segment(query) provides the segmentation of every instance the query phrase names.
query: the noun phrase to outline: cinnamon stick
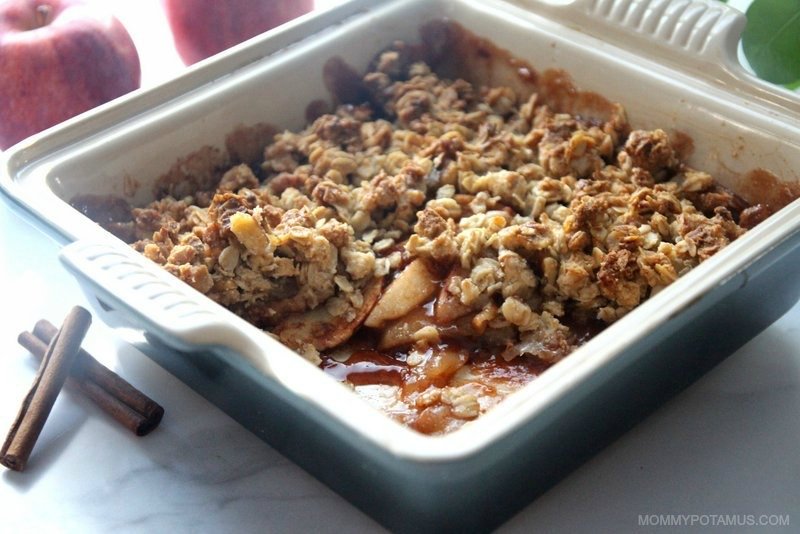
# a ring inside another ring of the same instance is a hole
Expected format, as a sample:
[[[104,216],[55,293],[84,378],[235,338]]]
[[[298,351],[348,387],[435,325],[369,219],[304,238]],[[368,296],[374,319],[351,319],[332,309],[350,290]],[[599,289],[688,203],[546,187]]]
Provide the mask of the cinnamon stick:
[[[108,394],[97,404],[120,422],[139,436],[145,435],[151,431],[158,425],[162,418],[164,410],[160,405],[138,390],[118,375],[100,363],[85,350],[81,350],[72,371],[76,381],[83,384],[91,389],[96,386]],[[45,320],[40,320],[35,325],[33,333],[36,337],[46,343],[56,334],[56,327]],[[116,403],[110,401],[104,402],[106,396],[112,398],[142,416],[137,418],[126,415],[128,411],[120,411],[115,408]]]
[[[78,354],[81,343],[91,323],[91,314],[81,307],[74,307],[68,314],[61,328],[51,340],[30,390],[24,399],[18,414],[0,451],[0,463],[12,470],[23,471],[38,437],[61,389]]]
[[[139,436],[145,436],[158,425],[164,413],[163,408],[112,371],[101,364],[85,351],[81,350],[71,370],[68,383],[78,390],[119,423]],[[19,335],[18,342],[38,358],[42,358],[47,346],[35,333],[43,334],[38,323],[34,333],[24,332]],[[47,323],[48,327],[56,328]]]

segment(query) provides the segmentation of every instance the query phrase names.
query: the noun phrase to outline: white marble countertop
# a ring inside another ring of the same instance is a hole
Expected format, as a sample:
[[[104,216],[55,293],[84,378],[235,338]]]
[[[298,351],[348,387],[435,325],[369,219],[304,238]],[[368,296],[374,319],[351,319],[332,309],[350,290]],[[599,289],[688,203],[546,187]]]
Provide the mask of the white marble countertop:
[[[0,472],[0,532],[280,532],[381,531],[376,523],[264,443],[131,346],[124,343],[107,326],[95,320],[84,343],[86,350],[166,407],[163,422],[152,434],[138,439],[68,387],[59,398],[32,455],[26,472]],[[720,514],[753,515],[756,522],[762,515],[788,517],[795,532],[800,522],[800,359],[800,308],[799,304],[775,324],[502,526],[503,532],[526,532],[534,528],[549,532],[625,532],[639,529],[639,515],[670,514],[698,515],[697,524]],[[0,431],[5,435],[35,374],[36,360],[15,342],[19,332],[31,328],[40,317],[59,324],[72,305],[91,306],[73,278],[62,267],[57,258],[59,245],[30,225],[4,203],[0,207],[0,292],[5,311],[0,326]]]
[[[84,344],[85,349],[163,405],[167,411],[161,425],[149,436],[137,439],[78,394],[67,389],[59,398],[24,473],[0,472],[0,532],[322,532],[377,532],[380,526],[264,443],[117,336],[99,321],[95,321]],[[757,523],[791,523],[784,531],[800,529],[800,346],[800,304],[715,369],[550,490],[501,527],[500,532],[626,532],[653,528],[640,525],[640,518],[673,520],[701,528],[723,521],[745,522],[744,531],[767,531]],[[57,259],[58,244],[27,223],[4,203],[0,203],[0,293],[4,310],[0,324],[0,432],[4,437],[34,376],[37,362],[16,341],[17,335],[43,317],[58,324],[72,305],[89,306],[87,299]],[[152,83],[180,66],[177,57],[142,45],[144,83]],[[153,8],[154,3],[129,3],[123,16]],[[149,39],[164,38],[165,27],[149,26]],[[159,55],[158,65],[147,59]]]

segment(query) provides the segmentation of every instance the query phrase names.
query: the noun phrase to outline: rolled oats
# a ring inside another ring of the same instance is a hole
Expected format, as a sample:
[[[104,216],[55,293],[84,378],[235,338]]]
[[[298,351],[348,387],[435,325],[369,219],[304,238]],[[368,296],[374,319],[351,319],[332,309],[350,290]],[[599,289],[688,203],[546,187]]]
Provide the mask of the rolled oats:
[[[435,306],[416,302],[407,316],[390,318],[410,325],[403,339],[432,346],[426,354],[411,348],[405,365],[416,374],[459,369],[470,359],[464,351],[447,352],[451,340],[481,347],[506,360],[532,358],[550,364],[564,357],[585,340],[586,324],[598,328],[615,321],[745,232],[737,223],[745,203],[716,185],[711,175],[687,167],[665,130],[632,130],[620,105],[604,120],[563,113],[535,94],[525,98],[507,86],[484,87],[438,77],[425,63],[409,62],[400,45],[379,55],[363,83],[368,103],[340,106],[297,132],[280,132],[264,149],[260,165],[233,164],[215,149],[202,149],[195,158],[182,158],[157,187],[160,197],[150,205],[132,210],[132,222],[124,229],[136,250],[257,326],[277,333],[282,341],[318,363],[322,352],[347,341],[361,326],[392,277],[417,260],[424,261],[432,279],[422,287],[440,289]],[[422,429],[440,428],[433,423],[448,410],[457,419],[472,419],[482,411],[480,385],[445,386],[414,377],[404,388],[423,388],[416,397]]]

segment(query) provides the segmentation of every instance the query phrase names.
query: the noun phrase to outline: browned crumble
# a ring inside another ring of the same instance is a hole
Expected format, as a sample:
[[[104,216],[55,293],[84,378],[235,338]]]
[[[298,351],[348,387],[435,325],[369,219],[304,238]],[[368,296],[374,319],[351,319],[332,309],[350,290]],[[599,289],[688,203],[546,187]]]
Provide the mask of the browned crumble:
[[[481,375],[488,354],[500,363],[527,361],[528,370],[561,360],[605,324],[610,324],[744,233],[738,217],[756,223],[766,215],[762,206],[751,207],[718,186],[710,175],[686,166],[664,130],[631,130],[621,106],[604,122],[556,112],[534,95],[524,100],[509,87],[476,87],[463,80],[440,80],[424,62],[404,64],[396,51],[383,52],[364,80],[371,103],[339,106],[334,113],[322,115],[301,132],[282,131],[265,147],[260,165],[232,164],[219,151],[210,148],[179,162],[161,183],[157,202],[132,210],[132,221],[116,232],[129,236],[134,248],[201,292],[310,358],[332,370],[345,364],[325,352],[347,342],[356,331],[374,329],[368,348],[376,366],[391,375],[393,362],[404,367],[403,381],[376,380],[402,388],[386,411],[398,413],[397,402],[414,415],[399,417],[422,432],[441,432],[459,425],[440,421],[470,421],[492,404],[485,399],[505,391],[490,374]],[[364,340],[351,345],[364,350]]]

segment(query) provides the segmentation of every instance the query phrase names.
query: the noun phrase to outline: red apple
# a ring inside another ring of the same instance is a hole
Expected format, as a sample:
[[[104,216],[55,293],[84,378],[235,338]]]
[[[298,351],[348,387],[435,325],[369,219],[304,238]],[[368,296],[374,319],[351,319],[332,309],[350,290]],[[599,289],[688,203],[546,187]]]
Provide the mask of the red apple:
[[[275,27],[312,10],[315,0],[162,0],[172,32],[177,51],[187,65],[192,64]]]
[[[4,149],[24,138],[139,87],[140,81],[140,67],[138,55],[130,36],[118,20],[94,6],[75,0],[0,0],[0,149]]]

